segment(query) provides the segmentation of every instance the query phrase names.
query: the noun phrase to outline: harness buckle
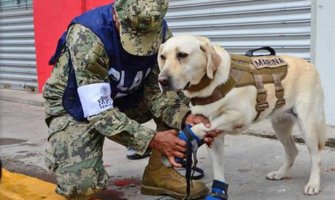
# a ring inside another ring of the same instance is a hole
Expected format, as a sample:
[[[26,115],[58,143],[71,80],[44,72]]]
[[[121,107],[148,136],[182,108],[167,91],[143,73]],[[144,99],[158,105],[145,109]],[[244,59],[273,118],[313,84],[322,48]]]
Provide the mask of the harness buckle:
[[[268,102],[258,102],[256,105],[256,110],[259,111],[263,111],[268,108],[269,108],[269,106]]]
[[[275,92],[284,92],[284,88],[282,87],[277,87],[275,90]]]
[[[283,106],[283,104],[284,106],[286,102],[285,99],[279,99],[276,101],[275,108],[279,108]]]
[[[282,99],[284,96],[284,88],[282,87],[277,87],[275,90],[275,95],[278,99]]]

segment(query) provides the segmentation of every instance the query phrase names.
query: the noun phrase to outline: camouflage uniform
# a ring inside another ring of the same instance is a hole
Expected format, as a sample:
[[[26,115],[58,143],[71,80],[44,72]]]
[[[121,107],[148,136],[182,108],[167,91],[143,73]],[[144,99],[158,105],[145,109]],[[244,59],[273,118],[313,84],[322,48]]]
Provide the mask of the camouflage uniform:
[[[48,167],[55,172],[58,184],[57,187],[57,192],[69,198],[77,198],[81,199],[83,195],[89,195],[96,191],[107,187],[108,180],[108,176],[103,167],[102,154],[102,149],[105,137],[128,147],[133,147],[138,154],[143,154],[146,150],[148,145],[155,133],[155,130],[150,129],[140,124],[153,118],[158,124],[163,125],[181,130],[183,118],[190,112],[185,99],[172,92],[162,95],[157,84],[158,67],[156,65],[144,82],[144,101],[139,103],[135,108],[121,111],[116,107],[104,111],[94,116],[88,118],[87,122],[80,122],[73,119],[64,109],[62,105],[62,98],[67,83],[69,71],[69,58],[71,57],[73,67],[75,71],[78,87],[96,83],[109,83],[108,77],[96,72],[96,64],[108,71],[109,65],[109,58],[104,50],[104,47],[100,39],[89,29],[79,24],[74,24],[68,30],[66,46],[54,67],[51,75],[44,87],[43,96],[46,101],[46,121],[49,127],[49,132],[46,161]],[[152,47],[148,47],[157,49],[157,44]],[[141,52],[137,47],[136,52]],[[170,31],[167,37],[171,36]]]

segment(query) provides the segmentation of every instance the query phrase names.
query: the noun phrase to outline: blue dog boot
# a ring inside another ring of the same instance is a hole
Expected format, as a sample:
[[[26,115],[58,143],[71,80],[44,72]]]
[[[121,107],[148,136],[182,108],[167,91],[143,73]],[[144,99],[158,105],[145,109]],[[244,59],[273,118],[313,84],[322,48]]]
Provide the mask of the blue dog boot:
[[[206,196],[206,200],[228,200],[228,193],[227,195],[228,188],[228,184],[225,183],[217,180],[214,180],[213,182],[212,189],[210,194]]]
[[[194,144],[198,147],[197,148],[201,146],[203,143],[204,145],[204,141],[200,139],[200,138],[196,136],[194,132],[193,132],[191,128],[193,127],[191,125],[187,125],[183,130],[184,131],[179,131],[178,138],[186,142],[194,140],[196,141],[196,144]],[[181,163],[182,161],[182,159],[180,158],[175,158],[176,162]]]
[[[204,141],[195,135],[195,133],[191,130],[192,126],[191,125],[187,125],[183,130],[179,131],[178,138],[186,142],[186,143],[191,142],[192,145],[190,150],[194,152],[199,147],[204,144]],[[162,157],[162,162],[165,166],[170,167],[172,166],[166,157]],[[175,160],[177,163],[184,164],[186,163],[185,159],[181,158],[175,157]],[[204,175],[200,176],[202,177]],[[201,172],[202,173],[203,175],[203,172]]]
[[[198,145],[199,148],[203,143],[204,145],[204,141],[202,140],[197,136],[195,134],[192,130],[192,126],[191,125],[187,125],[183,130],[184,131],[179,131],[178,137],[182,140],[184,140],[186,142],[190,140],[196,140]]]

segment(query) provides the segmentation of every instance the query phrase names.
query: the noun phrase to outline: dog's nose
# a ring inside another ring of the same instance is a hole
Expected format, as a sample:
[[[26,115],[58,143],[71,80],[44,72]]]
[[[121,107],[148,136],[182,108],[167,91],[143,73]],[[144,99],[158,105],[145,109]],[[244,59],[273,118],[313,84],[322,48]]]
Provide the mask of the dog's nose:
[[[158,82],[163,86],[167,86],[168,82],[168,78],[163,76],[159,76],[158,78]]]

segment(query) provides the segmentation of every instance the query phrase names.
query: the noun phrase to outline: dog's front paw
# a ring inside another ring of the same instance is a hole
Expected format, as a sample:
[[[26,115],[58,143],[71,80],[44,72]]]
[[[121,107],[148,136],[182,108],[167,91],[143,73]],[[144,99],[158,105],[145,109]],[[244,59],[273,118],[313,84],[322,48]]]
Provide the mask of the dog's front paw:
[[[284,174],[279,172],[280,171],[274,171],[269,173],[268,173],[266,177],[268,180],[280,180],[284,178]]]
[[[198,138],[203,139],[205,137],[206,133],[207,130],[208,132],[208,128],[207,128],[201,123],[199,124],[194,125],[191,129],[195,134]]]
[[[320,189],[320,184],[315,182],[313,183],[309,182],[305,187],[304,190],[304,194],[307,195],[317,195],[319,193]]]

